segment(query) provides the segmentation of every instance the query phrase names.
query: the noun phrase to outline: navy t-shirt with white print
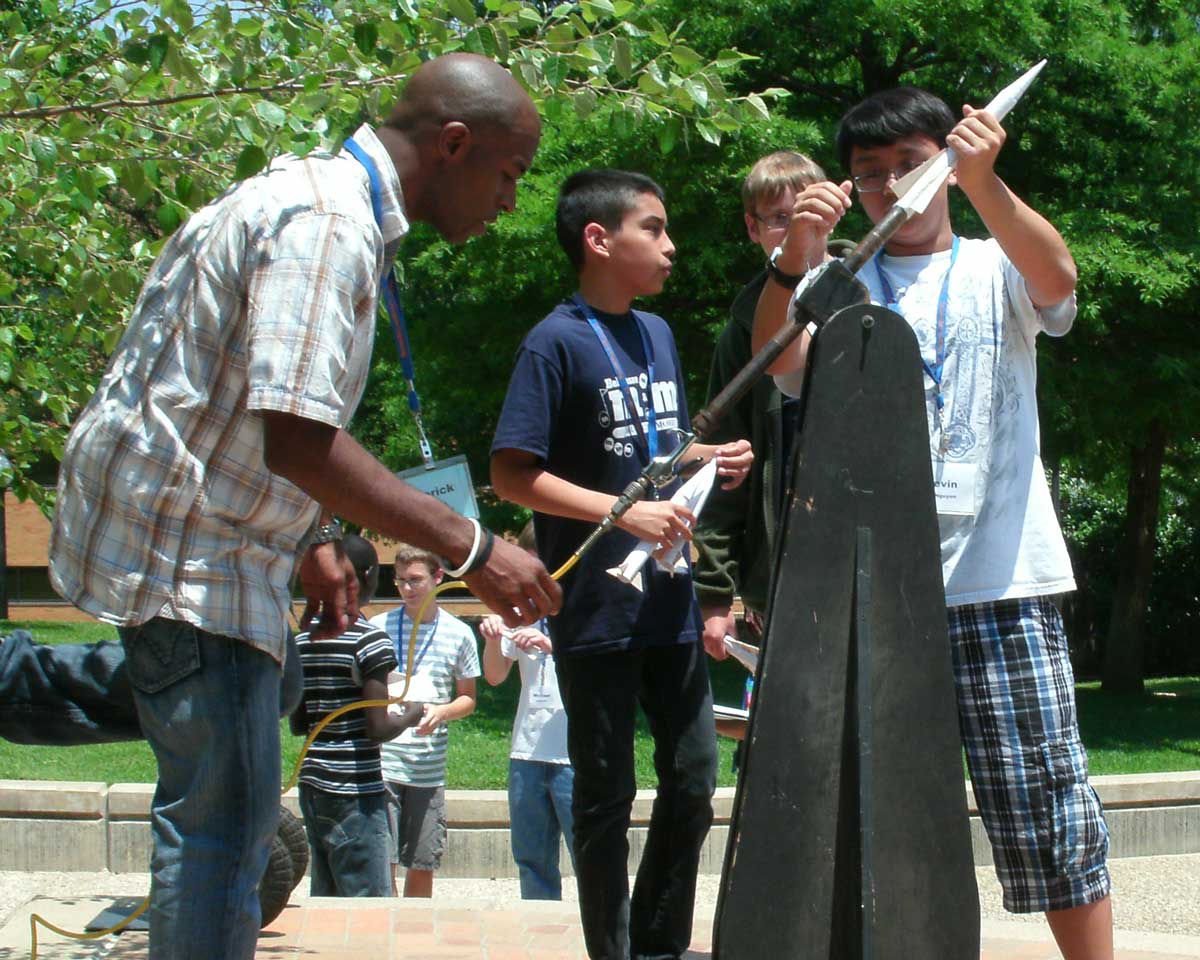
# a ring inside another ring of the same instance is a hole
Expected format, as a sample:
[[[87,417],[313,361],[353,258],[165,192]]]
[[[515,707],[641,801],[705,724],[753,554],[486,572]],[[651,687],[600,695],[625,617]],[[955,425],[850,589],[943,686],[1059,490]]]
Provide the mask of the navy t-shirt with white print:
[[[608,357],[579,306],[570,302],[561,304],[531,330],[520,347],[491,450],[516,449],[535,454],[548,472],[585,488],[618,495],[647,464],[647,448],[631,416]],[[556,654],[596,653],[696,641],[701,631],[690,575],[668,575],[650,561],[642,570],[642,592],[605,572],[621,563],[637,542],[634,536],[616,528],[601,539],[561,581],[565,597],[560,615],[550,619],[550,633]],[[672,332],[662,317],[642,312],[614,315],[595,312],[614,350],[647,434],[648,392],[647,364],[638,322],[642,322],[654,360],[653,406],[658,427],[658,453],[673,450],[679,441],[674,429],[687,427],[688,417],[680,367]],[[534,512],[539,556],[550,571],[556,570],[591,532],[595,524]],[[664,498],[675,492],[673,487],[659,493]]]

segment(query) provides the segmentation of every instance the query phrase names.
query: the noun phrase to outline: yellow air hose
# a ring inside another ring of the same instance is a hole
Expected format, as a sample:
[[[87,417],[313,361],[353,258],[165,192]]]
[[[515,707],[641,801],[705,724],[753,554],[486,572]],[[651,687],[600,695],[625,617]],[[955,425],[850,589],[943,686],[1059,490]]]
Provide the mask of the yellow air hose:
[[[303,744],[290,777],[281,792],[285,793],[298,783],[303,760],[315,739],[330,722],[351,711],[375,707],[384,707],[403,702],[410,685],[418,632],[429,606],[437,596],[448,590],[458,588],[469,589],[464,581],[457,580],[444,583],[435,588],[422,602],[415,617],[407,645],[404,685],[400,695],[386,699],[364,700],[345,705],[331,712],[314,726]],[[95,932],[73,932],[58,926],[36,913],[30,916],[31,946],[31,960],[38,960],[38,925],[67,938],[84,941],[99,939],[122,930],[147,910],[150,899],[148,895],[133,913],[111,927]],[[582,549],[572,554],[552,576],[555,581],[560,579],[579,561]]]

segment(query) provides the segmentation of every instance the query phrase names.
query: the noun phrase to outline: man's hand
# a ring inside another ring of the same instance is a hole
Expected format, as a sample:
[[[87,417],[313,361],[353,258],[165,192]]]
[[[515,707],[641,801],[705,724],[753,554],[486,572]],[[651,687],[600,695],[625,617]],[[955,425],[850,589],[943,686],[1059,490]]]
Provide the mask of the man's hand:
[[[746,478],[755,459],[749,440],[741,439],[716,448],[714,455],[717,465],[718,476],[723,478],[722,489],[728,490],[738,487]]]
[[[730,655],[724,643],[724,638],[727,634],[736,636],[736,623],[730,606],[703,608],[701,612],[704,623],[703,640],[706,652],[717,661],[724,660]]]
[[[310,546],[302,559],[299,572],[301,584],[307,601],[300,625],[302,631],[311,630],[312,639],[330,639],[344,633],[359,614],[358,600],[359,586],[354,567],[337,541]]]
[[[640,501],[633,504],[618,522],[617,526],[641,540],[656,544],[665,552],[678,541],[692,539],[691,527],[696,521],[695,514],[687,507],[667,501]]]
[[[852,181],[846,180],[840,184],[824,181],[806,187],[795,199],[792,217],[777,264],[785,273],[802,274],[822,263],[825,257],[826,243],[834,228],[851,205]]]
[[[991,113],[964,104],[963,111],[964,117],[947,136],[946,145],[953,149],[958,158],[955,175],[957,184],[970,198],[976,191],[987,186],[995,175],[994,164],[1006,138],[1005,130]]]
[[[484,567],[462,578],[475,596],[491,609],[497,611],[507,626],[514,627],[535,623],[543,617],[555,614],[561,608],[562,592],[540,561],[524,550],[497,537],[492,552]]]

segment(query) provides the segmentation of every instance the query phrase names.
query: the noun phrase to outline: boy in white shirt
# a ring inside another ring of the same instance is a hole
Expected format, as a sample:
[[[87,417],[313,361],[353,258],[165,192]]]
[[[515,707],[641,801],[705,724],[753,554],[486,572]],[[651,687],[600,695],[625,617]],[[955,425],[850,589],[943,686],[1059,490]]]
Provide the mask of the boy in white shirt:
[[[874,300],[903,315],[916,332],[924,367],[930,451],[936,478],[955,482],[956,495],[938,498],[943,571],[960,720],[972,785],[989,838],[1008,911],[1045,913],[1065,960],[1112,960],[1113,950],[1107,829],[1099,799],[1088,781],[1086,753],[1079,739],[1068,645],[1052,595],[1075,589],[1070,563],[1050,498],[1040,457],[1036,395],[1036,335],[1066,335],[1075,317],[1075,263],[1056,228],[1014,195],[993,170],[1006,133],[992,114],[965,106],[959,123],[944,102],[923,90],[908,87],[876,93],[845,114],[838,128],[837,149],[851,179],[815,184],[801,193],[757,307],[754,340],[756,351],[783,325],[799,277],[824,258],[826,239],[851,202],[852,186],[869,218],[878,223],[895,203],[894,182],[948,145],[958,156],[957,170],[922,214],[911,218],[859,274]],[[959,239],[951,227],[948,190],[955,183],[967,196],[992,236],[989,240]],[[783,392],[798,394],[809,337],[804,333],[770,369]]]
[[[483,675],[489,684],[496,687],[507,679],[514,661],[520,666],[521,694],[513,729],[508,785],[511,844],[519,872],[521,897],[533,900],[561,900],[560,837],[573,859],[572,815],[571,809],[574,772],[568,756],[567,719],[559,691],[550,638],[542,625],[509,630],[495,614],[481,621],[480,633],[484,640]],[[536,556],[534,528],[530,520],[518,537],[518,545]]]
[[[445,782],[449,723],[471,715],[476,705],[476,678],[481,675],[475,637],[469,625],[443,610],[433,601],[428,604],[418,630],[414,650],[413,677],[406,699],[426,703],[423,719],[394,740],[381,744],[383,772],[393,804],[393,835],[397,845],[396,861],[406,868],[404,891],[406,897],[432,897],[433,873],[439,867],[446,845]],[[429,552],[404,544],[397,549],[395,565],[396,581],[404,605],[370,619],[371,625],[383,629],[393,640],[401,674],[407,669],[408,648],[414,622],[425,600],[443,578],[438,559]],[[394,680],[390,692],[394,695],[399,692]]]

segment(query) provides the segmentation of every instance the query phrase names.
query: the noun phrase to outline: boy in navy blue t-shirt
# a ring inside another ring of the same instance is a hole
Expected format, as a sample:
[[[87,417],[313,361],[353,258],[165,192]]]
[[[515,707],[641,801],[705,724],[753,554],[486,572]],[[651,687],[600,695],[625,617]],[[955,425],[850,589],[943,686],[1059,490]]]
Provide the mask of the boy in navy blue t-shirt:
[[[711,822],[717,755],[701,627],[690,576],[665,574],[652,563],[644,567],[638,589],[608,575],[641,539],[669,546],[691,536],[692,512],[666,500],[642,501],[563,578],[563,610],[549,622],[560,688],[568,719],[568,749],[576,774],[573,805],[575,865],[585,939],[591,960],[681,956],[689,946],[699,851]],[[554,571],[569,557],[656,452],[672,450],[688,420],[683,381],[672,333],[663,318],[631,309],[634,298],[660,293],[674,258],[661,188],[646,176],[621,171],[597,170],[576,173],[563,184],[557,207],[557,237],[579,274],[579,293],[556,308],[529,333],[519,351],[492,449],[492,480],[498,495],[533,509],[539,556]],[[637,704],[642,705],[654,739],[658,790],[631,901],[629,893],[627,832],[636,786],[632,751]],[[705,461],[714,457],[727,487],[742,482],[753,458],[748,441],[696,446],[692,450]]]

